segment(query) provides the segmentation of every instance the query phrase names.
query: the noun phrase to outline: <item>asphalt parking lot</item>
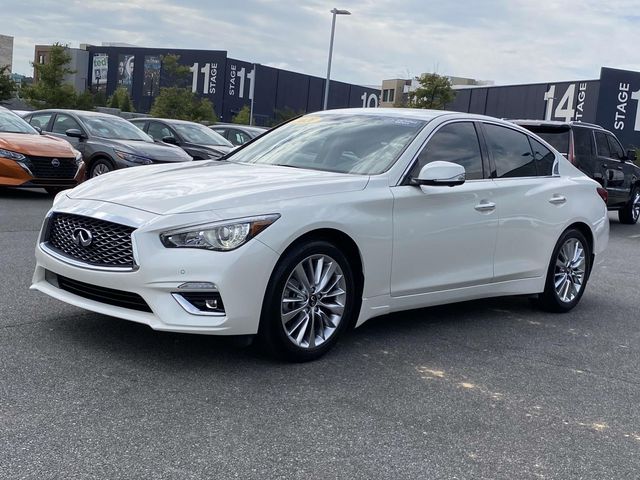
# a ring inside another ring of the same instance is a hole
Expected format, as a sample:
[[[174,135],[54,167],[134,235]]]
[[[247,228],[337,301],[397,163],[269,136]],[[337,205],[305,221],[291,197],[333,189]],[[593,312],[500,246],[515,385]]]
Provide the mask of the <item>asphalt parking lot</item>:
[[[39,191],[0,190],[0,376],[0,479],[257,478],[331,479],[335,478],[584,479],[637,478],[640,471],[640,226],[623,226],[611,214],[611,239],[606,263],[594,273],[582,302],[572,313],[561,315],[541,313],[522,297],[495,299],[413,311],[374,319],[345,337],[335,350],[318,362],[295,365],[279,363],[217,338],[155,332],[145,326],[86,312],[28,290],[33,266],[33,251],[40,224],[52,198]]]

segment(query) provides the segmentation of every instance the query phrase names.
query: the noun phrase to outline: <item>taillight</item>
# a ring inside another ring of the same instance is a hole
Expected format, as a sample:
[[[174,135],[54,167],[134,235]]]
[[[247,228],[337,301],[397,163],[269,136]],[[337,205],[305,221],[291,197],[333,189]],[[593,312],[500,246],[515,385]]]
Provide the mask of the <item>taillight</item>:
[[[570,142],[568,155],[568,159],[571,164],[576,165],[575,153],[574,148],[574,143],[572,138],[570,138]]]
[[[606,189],[601,187],[597,187],[597,192],[602,199],[605,203],[606,204],[608,200],[608,193]]]

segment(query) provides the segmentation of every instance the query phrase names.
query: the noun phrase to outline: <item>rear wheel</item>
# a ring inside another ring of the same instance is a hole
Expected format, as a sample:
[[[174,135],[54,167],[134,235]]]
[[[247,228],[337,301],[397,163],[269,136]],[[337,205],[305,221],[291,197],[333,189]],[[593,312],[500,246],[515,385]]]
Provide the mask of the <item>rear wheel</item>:
[[[561,236],[553,252],[548,270],[544,292],[539,295],[539,305],[546,310],[556,312],[567,312],[576,306],[584,293],[591,267],[591,253],[589,245],[583,234],[579,230],[569,229]]]
[[[313,360],[321,356],[333,347],[341,333],[350,325],[356,312],[356,288],[352,269],[344,254],[332,244],[325,241],[314,241],[296,247],[284,256],[274,270],[265,297],[261,319],[259,337],[263,346],[273,355],[297,362]]]
[[[90,171],[90,179],[110,172],[114,170],[114,168],[111,162],[105,159],[98,159],[92,163]]]
[[[618,212],[619,221],[624,224],[636,224],[640,216],[640,187],[635,187],[632,192],[629,202]]]

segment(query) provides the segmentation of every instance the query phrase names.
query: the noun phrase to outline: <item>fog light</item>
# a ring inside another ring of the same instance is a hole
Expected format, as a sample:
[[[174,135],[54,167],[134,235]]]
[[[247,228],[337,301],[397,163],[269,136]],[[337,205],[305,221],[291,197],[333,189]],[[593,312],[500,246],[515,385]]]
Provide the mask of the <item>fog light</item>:
[[[218,291],[201,291],[199,292],[189,292],[171,293],[174,298],[188,313],[196,315],[204,315],[221,316],[225,315],[224,305]]]

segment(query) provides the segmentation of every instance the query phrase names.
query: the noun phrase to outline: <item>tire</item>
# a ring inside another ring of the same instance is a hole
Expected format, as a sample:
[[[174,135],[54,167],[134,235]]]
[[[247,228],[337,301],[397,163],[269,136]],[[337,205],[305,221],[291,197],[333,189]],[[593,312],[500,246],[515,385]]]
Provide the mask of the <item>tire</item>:
[[[640,187],[636,186],[633,190],[629,201],[618,213],[619,221],[624,224],[636,224],[640,216]]]
[[[99,159],[94,161],[91,165],[89,177],[92,178],[108,173],[114,170],[114,166],[109,160],[103,159]]]
[[[259,342],[269,354],[289,361],[300,362],[315,360],[323,355],[333,347],[342,333],[351,325],[357,314],[360,300],[356,294],[356,286],[352,268],[343,252],[327,241],[315,240],[295,247],[284,255],[276,266],[271,276],[264,299],[258,336]],[[320,272],[320,282],[310,272]]]
[[[549,264],[544,292],[538,295],[538,303],[541,308],[548,311],[560,313],[568,312],[578,304],[585,290],[591,269],[591,249],[584,235],[578,229],[569,229],[562,234],[555,247]]]

